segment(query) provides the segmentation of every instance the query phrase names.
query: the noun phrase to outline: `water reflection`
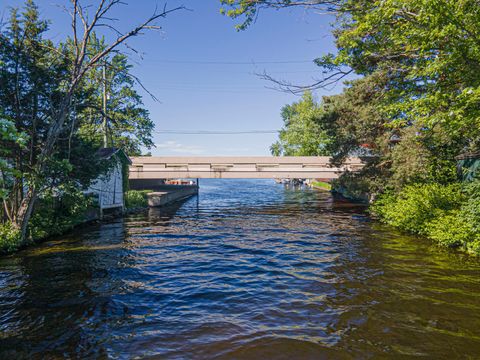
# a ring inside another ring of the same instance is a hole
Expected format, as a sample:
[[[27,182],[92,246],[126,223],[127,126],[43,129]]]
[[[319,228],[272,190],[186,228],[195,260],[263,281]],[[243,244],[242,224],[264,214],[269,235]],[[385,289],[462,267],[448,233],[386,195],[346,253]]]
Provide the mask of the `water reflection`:
[[[200,196],[165,209],[155,209],[106,224],[86,228],[80,232],[0,260],[0,358],[128,358],[158,356],[169,358],[356,358],[412,356],[449,358],[480,355],[479,261],[453,253],[439,250],[425,240],[404,236],[370,221],[359,206],[333,200],[327,193],[286,188],[266,181],[213,181],[203,181]]]

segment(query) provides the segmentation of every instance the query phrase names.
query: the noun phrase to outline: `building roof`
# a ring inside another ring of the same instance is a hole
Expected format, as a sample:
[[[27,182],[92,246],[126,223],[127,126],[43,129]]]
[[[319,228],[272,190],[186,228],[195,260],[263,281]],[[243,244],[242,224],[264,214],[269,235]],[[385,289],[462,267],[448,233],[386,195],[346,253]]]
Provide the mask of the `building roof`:
[[[457,160],[474,159],[480,159],[480,151],[477,151],[473,152],[468,152],[460,155],[456,157]]]
[[[125,160],[130,166],[132,163],[131,159],[129,157],[122,149],[113,147],[109,147],[107,148],[101,148],[96,152],[97,156],[101,159],[109,159],[113,156],[115,155],[119,156]]]

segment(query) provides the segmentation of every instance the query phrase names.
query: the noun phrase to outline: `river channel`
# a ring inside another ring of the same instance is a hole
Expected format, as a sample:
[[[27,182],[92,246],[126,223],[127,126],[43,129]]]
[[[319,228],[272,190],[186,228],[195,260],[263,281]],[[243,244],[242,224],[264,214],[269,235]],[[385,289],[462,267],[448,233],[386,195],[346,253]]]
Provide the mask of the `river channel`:
[[[327,192],[305,189],[291,189],[267,180],[214,180],[201,180],[199,196],[163,209],[154,209],[102,224],[85,226],[68,235],[43,243],[12,256],[0,258],[0,359],[106,358],[213,359],[353,359],[417,357],[443,359],[480,358],[480,261],[462,254],[438,248],[425,239],[405,235],[371,220],[362,206],[334,199]]]

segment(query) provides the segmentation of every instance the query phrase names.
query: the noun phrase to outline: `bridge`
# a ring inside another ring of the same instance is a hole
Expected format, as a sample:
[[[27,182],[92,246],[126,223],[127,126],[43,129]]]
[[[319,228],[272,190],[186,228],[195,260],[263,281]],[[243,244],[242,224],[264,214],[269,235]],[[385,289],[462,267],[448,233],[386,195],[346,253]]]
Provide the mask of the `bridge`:
[[[144,180],[190,178],[273,178],[302,179],[309,178],[336,179],[345,171],[357,171],[365,165],[360,158],[348,158],[342,166],[337,167],[330,164],[330,157],[265,157],[259,156],[251,157],[151,157],[131,157],[132,163],[129,169],[129,180]]]

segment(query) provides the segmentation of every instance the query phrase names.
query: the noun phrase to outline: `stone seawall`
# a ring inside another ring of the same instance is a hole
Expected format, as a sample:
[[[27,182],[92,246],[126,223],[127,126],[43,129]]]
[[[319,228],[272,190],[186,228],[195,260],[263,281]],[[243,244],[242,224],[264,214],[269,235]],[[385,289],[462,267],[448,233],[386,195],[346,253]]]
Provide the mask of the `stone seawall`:
[[[164,185],[161,190],[153,192],[148,194],[148,205],[151,207],[158,207],[167,205],[194,195],[198,194],[198,186],[194,185],[184,185],[186,186],[178,185]]]

